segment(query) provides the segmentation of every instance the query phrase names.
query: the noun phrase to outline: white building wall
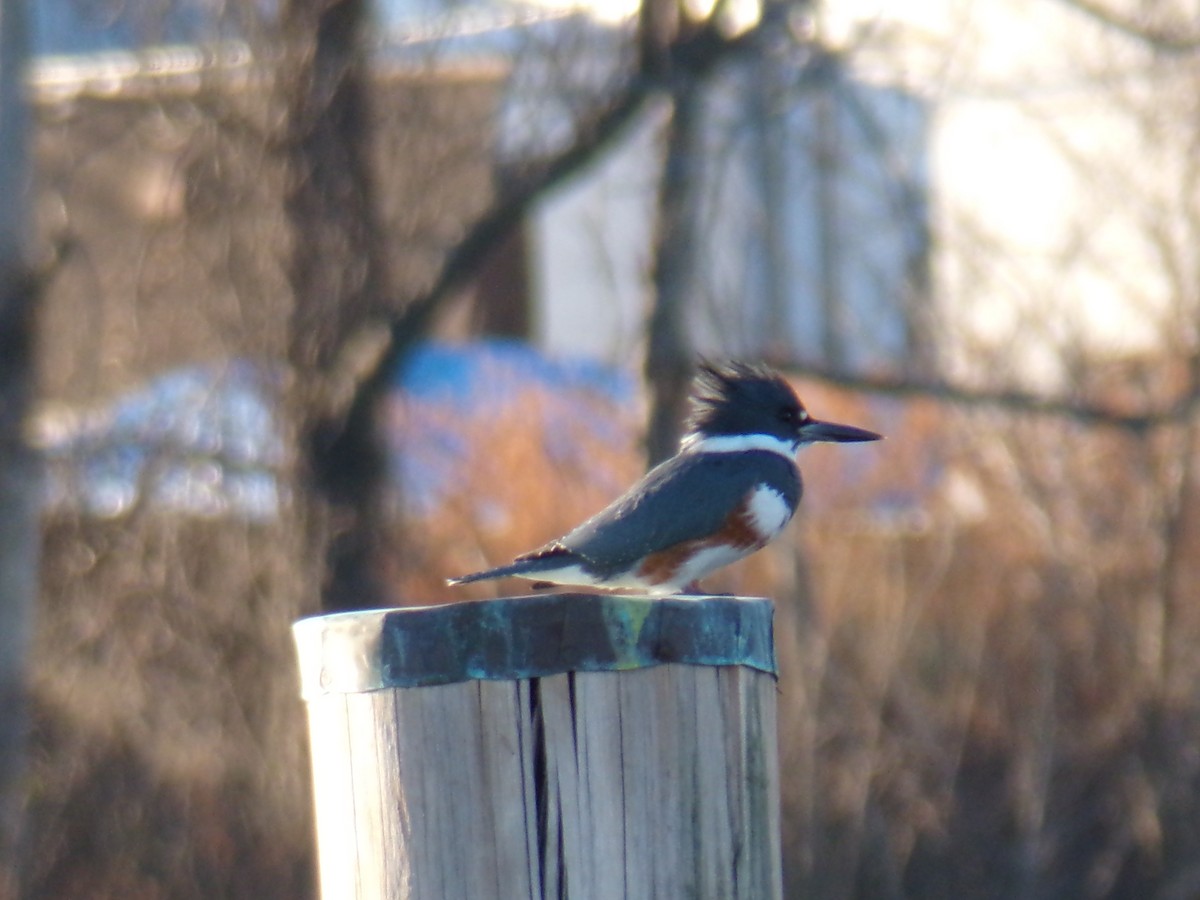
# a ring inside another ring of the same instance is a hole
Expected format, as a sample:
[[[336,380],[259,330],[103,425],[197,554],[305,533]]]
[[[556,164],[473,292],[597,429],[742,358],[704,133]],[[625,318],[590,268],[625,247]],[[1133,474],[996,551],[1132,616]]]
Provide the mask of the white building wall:
[[[1164,265],[1164,254],[1175,257],[1177,269],[1200,273],[1200,192],[1185,185],[1196,182],[1196,62],[1183,56],[1157,58],[1142,44],[1056,0],[947,0],[901,5],[839,0],[826,6],[828,34],[836,41],[874,32],[887,40],[866,41],[865,63],[878,79],[909,84],[929,98],[936,115],[930,132],[935,236],[934,271],[943,365],[955,373],[1053,390],[1070,386],[1072,371],[1078,362],[1152,356],[1169,344],[1184,322],[1178,301],[1190,291]]]
[[[580,354],[617,363],[637,363],[646,313],[645,301],[653,236],[659,151],[656,137],[659,130],[653,116],[597,164],[559,188],[539,205],[530,221],[535,340],[553,354]]]
[[[900,177],[922,186],[932,225],[933,340],[942,366],[953,373],[1054,390],[1067,384],[1076,361],[1154,354],[1191,326],[1200,267],[1199,65],[1187,56],[1155,58],[1143,45],[1053,0],[933,0],[915,4],[829,0],[817,25],[823,38],[853,60],[855,78],[897,143]],[[780,333],[799,354],[819,355],[821,264],[816,251],[825,221],[812,211],[812,108],[800,103],[787,118],[788,164],[783,262],[788,301],[782,329],[770,317],[763,267],[764,212],[757,199],[755,148],[742,132],[748,109],[734,94],[713,103],[724,125],[711,136],[703,253],[708,268],[694,322],[702,349],[721,353],[777,349]],[[658,155],[649,124],[589,180],[581,179],[549,199],[535,218],[540,339],[549,349],[636,360],[647,301]],[[888,217],[880,165],[851,145],[844,148],[835,247],[845,267],[838,275],[854,366],[894,362],[905,346],[888,311],[903,304],[897,294],[914,235]]]

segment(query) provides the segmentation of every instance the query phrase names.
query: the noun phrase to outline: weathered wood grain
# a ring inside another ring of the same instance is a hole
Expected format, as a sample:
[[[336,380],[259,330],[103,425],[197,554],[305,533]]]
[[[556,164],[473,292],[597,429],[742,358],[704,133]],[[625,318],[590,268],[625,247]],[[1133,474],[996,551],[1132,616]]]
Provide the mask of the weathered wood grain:
[[[706,599],[671,610],[671,629],[704,628],[703,653],[736,659],[738,649],[753,646],[755,666],[682,661],[629,667],[629,647],[614,648],[617,671],[573,670],[524,677],[472,679],[448,683],[419,677],[422,686],[387,686],[387,633],[377,612],[348,623],[340,616],[332,635],[319,633],[320,620],[297,623],[297,637],[309,714],[322,897],[326,900],[445,900],[450,897],[477,900],[622,900],[694,898],[765,900],[782,897],[774,677],[762,664],[761,639],[732,634],[724,648],[706,612]],[[602,638],[653,650],[653,643],[628,624],[649,619],[645,605],[618,610],[614,620],[624,624]],[[698,643],[685,636],[666,640],[669,654]],[[729,598],[720,598],[719,621],[730,622]],[[600,621],[609,613],[583,612],[585,620]],[[563,653],[561,648],[542,649],[540,659]],[[597,641],[583,648],[594,663]],[[485,611],[493,628],[497,610]],[[733,618],[752,623],[756,613]]]

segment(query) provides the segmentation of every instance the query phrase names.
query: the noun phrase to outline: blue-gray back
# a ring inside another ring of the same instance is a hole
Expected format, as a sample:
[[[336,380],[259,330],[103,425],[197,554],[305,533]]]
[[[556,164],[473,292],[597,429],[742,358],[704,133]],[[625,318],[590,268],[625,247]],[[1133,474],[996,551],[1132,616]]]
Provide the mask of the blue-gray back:
[[[558,544],[586,559],[601,576],[621,572],[648,554],[688,541],[707,537],[721,530],[730,514],[754,487],[764,482],[777,489],[794,512],[803,490],[797,466],[777,453],[758,449],[729,453],[682,453],[658,465],[619,499],[565,536]]]

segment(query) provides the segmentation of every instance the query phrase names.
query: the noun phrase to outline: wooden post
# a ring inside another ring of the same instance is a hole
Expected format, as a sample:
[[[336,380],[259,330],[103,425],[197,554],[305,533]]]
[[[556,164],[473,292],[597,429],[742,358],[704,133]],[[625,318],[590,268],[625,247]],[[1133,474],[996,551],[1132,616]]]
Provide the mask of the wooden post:
[[[552,900],[632,900],[670,898],[769,900],[782,897],[772,604],[768,600],[724,597],[677,599],[578,594],[556,594],[410,609],[335,614],[298,621],[294,627],[310,726],[321,888],[323,900]]]

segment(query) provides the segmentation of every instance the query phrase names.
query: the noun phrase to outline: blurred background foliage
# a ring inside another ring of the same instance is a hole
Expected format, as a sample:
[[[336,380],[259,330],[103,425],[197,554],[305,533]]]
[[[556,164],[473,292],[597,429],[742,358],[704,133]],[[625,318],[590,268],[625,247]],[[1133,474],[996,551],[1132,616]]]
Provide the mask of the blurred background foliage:
[[[336,2],[111,4],[64,0],[37,6],[29,84],[39,283],[36,404],[28,432],[46,464],[40,595],[28,678],[31,723],[18,877],[27,898],[302,898],[315,891],[306,739],[288,626],[322,609],[449,602],[498,589],[447,590],[443,580],[540,544],[600,508],[672,443],[696,355],[764,358],[788,373],[814,414],[886,432],[881,446],[806,451],[804,511],[780,541],[705,586],[776,599],[786,892],[792,898],[1200,897],[1200,523],[1196,481],[1200,298],[1200,36],[1182,3],[964,0],[899,11],[868,3],[732,2],[582,7]]]

